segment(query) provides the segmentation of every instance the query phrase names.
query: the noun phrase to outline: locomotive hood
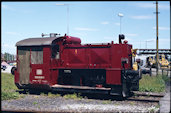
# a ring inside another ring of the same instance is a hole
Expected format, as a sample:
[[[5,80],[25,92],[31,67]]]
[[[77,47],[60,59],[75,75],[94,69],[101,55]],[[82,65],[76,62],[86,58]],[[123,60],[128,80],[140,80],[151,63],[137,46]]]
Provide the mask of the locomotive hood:
[[[73,44],[71,43],[76,44],[81,44],[81,42],[80,38],[68,36],[64,37],[66,38],[65,43],[69,44]]]

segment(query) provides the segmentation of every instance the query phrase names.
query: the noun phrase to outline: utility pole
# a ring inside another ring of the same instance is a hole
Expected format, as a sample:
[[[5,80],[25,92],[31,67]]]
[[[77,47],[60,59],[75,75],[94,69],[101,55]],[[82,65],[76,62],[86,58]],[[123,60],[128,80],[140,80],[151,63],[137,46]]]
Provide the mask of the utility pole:
[[[158,1],[156,1],[156,51],[157,49],[156,54],[156,75],[158,75],[159,61],[157,60],[159,60],[158,47],[158,12],[159,14],[158,9]]]
[[[67,6],[67,34],[69,37],[69,4],[55,4],[58,6]]]
[[[120,12],[118,15],[120,18],[120,35],[121,33],[121,19],[123,16],[122,12],[121,14]]]

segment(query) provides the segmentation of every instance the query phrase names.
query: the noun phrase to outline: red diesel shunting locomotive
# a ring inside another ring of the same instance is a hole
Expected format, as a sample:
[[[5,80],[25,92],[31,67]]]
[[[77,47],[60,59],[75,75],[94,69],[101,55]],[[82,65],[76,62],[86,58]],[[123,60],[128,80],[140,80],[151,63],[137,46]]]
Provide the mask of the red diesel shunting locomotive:
[[[133,90],[138,90],[139,86],[139,80],[140,78],[139,71],[134,71],[132,67],[132,51],[131,53],[132,46],[125,41],[122,44],[122,39],[124,39],[124,35],[119,35],[119,44],[114,44],[113,41],[111,43],[93,44],[86,44],[82,45],[80,38],[64,35],[66,36],[59,36],[56,34],[50,34],[50,37],[42,38],[30,38],[20,41],[16,43],[17,49],[17,67],[15,71],[15,82],[16,86],[20,89],[43,89],[61,91],[84,92],[103,93],[113,95],[121,95],[125,97]]]

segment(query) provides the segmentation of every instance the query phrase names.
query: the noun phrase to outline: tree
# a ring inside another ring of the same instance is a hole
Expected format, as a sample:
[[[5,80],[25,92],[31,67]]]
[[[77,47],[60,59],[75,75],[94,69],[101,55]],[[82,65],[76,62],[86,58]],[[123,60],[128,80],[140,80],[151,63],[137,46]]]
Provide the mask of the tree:
[[[6,61],[13,61],[14,59],[14,55],[13,55],[9,53],[6,53],[5,51],[4,58]]]

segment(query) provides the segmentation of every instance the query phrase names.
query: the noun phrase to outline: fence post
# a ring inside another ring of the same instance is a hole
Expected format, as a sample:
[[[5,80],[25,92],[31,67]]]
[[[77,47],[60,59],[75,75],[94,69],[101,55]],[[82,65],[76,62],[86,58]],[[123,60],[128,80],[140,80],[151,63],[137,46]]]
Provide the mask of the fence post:
[[[150,65],[150,76],[152,76],[152,72],[151,67]]]

